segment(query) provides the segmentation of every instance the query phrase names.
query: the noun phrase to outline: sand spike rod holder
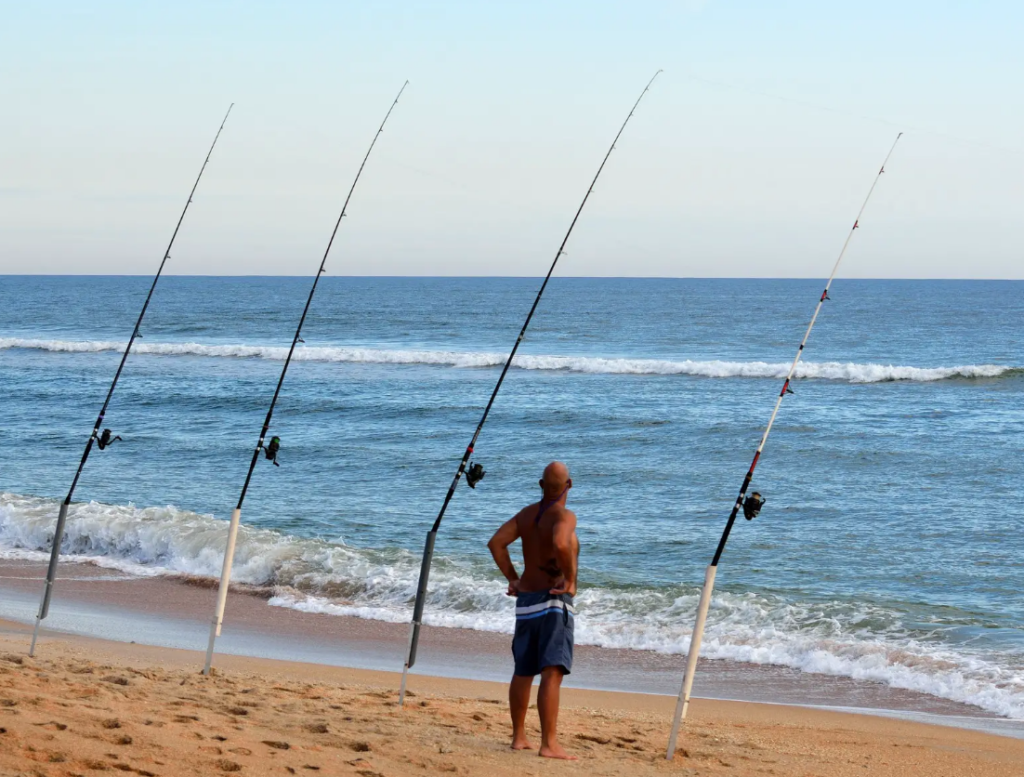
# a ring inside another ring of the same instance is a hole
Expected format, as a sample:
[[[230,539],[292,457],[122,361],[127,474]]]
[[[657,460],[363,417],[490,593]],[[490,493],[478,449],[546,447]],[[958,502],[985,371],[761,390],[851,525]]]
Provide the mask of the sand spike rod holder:
[[[615,146],[642,99],[662,70],[658,70],[646,85],[621,126],[599,167],[562,241],[502,370],[470,442],[466,449],[434,523],[427,535],[418,582],[406,662],[403,668],[398,705],[404,704],[408,672],[415,663],[432,558],[437,534],[442,520],[462,476],[466,473],[470,457],[498,393],[551,277],[578,220]],[[481,468],[479,476],[469,481],[471,486],[484,475]]]
[[[262,452],[273,414],[287,371],[298,343],[302,342],[301,332],[320,279],[325,271],[325,265],[341,223],[353,194],[372,151],[387,121],[409,82],[406,81],[391,105],[372,140],[353,181],[331,235],[309,293],[260,433],[238,501],[231,516],[214,617],[212,621],[203,673],[209,675],[211,670],[216,638],[220,635],[226,603],[233,560],[242,506],[256,465]],[[273,437],[267,451],[268,457],[276,464],[276,456],[280,441]]]
[[[48,616],[53,587],[58,566],[60,549],[69,507],[81,475],[95,442],[101,450],[108,446],[110,439],[109,430],[100,431],[108,407],[134,342],[140,335],[141,324],[181,226],[197,188],[234,104],[233,102],[228,109],[206,156],[173,232],[143,305],[130,338],[126,346],[91,434],[87,442],[77,470],[67,494],[60,507],[52,543],[49,565],[47,570],[44,590],[36,619],[29,651],[29,656],[34,656],[41,621]]]
[[[855,221],[848,234],[818,302],[778,396],[769,420],[744,479],[711,563],[707,568],[700,598],[683,681],[678,698],[667,749],[666,758],[672,761],[676,749],[679,728],[687,713],[698,658],[718,565],[738,514],[743,507],[749,485],[783,400],[787,393],[792,393],[790,385],[807,342],[824,302],[829,299],[828,293],[839,267],[867,205],[902,134],[899,132],[874,179]]]

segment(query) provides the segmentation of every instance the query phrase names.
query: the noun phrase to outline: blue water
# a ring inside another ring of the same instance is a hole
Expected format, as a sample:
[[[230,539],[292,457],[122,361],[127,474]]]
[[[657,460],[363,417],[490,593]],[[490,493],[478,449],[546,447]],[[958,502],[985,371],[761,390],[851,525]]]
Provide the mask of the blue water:
[[[787,397],[753,483],[769,500],[759,519],[738,522],[720,569],[705,654],[875,680],[1024,718],[1024,548],[1019,491],[1024,471],[1024,283],[838,280],[811,337],[794,395]],[[476,449],[488,475],[474,492],[461,485],[443,525],[427,621],[492,631],[509,629],[508,604],[484,545],[496,526],[537,495],[536,481],[547,460],[565,459],[575,479],[569,505],[579,514],[582,552],[579,638],[595,644],[685,653],[703,572],[818,296],[820,280],[553,279]],[[390,279],[326,277],[304,328],[305,343],[289,373],[270,432],[282,438],[279,469],[261,460],[245,503],[235,578],[272,589],[274,604],[399,621],[408,619],[422,543],[540,281],[533,279]],[[65,552],[124,569],[218,575],[224,534],[310,281],[304,278],[167,278],[161,281],[105,423],[125,440],[91,457],[75,497]],[[0,431],[0,553],[31,556],[45,550],[53,522],[148,286],[148,277],[0,277],[0,368],[5,379]]]

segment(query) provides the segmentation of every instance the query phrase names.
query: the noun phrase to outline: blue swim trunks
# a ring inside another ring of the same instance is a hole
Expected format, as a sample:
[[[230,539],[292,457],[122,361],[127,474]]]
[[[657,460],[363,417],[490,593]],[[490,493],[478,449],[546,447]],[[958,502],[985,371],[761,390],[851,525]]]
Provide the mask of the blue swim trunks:
[[[564,674],[569,674],[572,666],[574,639],[574,619],[575,611],[572,597],[567,594],[552,594],[547,591],[519,594],[516,603],[516,627],[512,647],[515,664],[515,676],[534,676],[540,674],[544,668],[551,666],[561,667]]]

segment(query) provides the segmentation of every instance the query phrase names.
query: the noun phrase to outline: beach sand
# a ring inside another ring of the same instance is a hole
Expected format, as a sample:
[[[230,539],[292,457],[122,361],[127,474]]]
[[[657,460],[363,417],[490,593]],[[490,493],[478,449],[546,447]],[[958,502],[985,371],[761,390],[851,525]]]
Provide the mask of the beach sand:
[[[665,761],[664,750],[674,702],[671,697],[573,689],[564,691],[561,725],[564,743],[581,759],[575,763],[555,762],[508,749],[509,729],[503,683],[416,676],[415,691],[404,709],[397,708],[397,674],[238,656],[220,655],[214,677],[200,675],[201,653],[51,633],[41,640],[36,659],[26,657],[30,628],[6,621],[0,622],[0,774],[63,776],[121,772],[140,775],[359,775],[363,777],[438,774],[485,775],[786,775],[927,775],[931,777],[1021,777],[1024,773],[1024,741],[966,730],[870,716],[768,704],[694,700],[675,762]],[[535,711],[530,720],[537,738]]]

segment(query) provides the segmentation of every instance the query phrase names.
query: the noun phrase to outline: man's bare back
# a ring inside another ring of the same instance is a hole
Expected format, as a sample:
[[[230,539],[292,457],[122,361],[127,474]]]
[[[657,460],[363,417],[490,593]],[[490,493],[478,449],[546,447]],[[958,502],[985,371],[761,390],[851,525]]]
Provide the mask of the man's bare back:
[[[517,590],[521,592],[533,592],[547,590],[575,594],[575,562],[568,575],[559,565],[555,542],[556,533],[571,533],[572,557],[578,559],[579,543],[575,533],[576,515],[559,503],[551,504],[542,500],[524,508],[514,517],[522,547],[525,568],[519,580]],[[566,584],[572,580],[571,587]]]

